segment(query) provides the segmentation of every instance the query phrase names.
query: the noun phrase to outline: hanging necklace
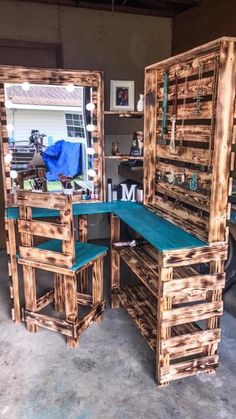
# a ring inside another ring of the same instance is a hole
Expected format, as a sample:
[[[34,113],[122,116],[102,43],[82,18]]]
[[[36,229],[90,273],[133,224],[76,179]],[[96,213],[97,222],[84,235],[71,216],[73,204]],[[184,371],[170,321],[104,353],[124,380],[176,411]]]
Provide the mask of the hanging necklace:
[[[184,137],[184,128],[185,118],[186,106],[186,102],[188,91],[188,81],[190,66],[189,64],[186,64],[185,68],[185,72],[184,89],[183,108],[183,114],[182,119],[181,128],[179,132],[179,151],[181,154],[181,149],[183,145]]]
[[[173,109],[173,113],[171,119],[172,124],[171,129],[171,136],[169,148],[171,153],[175,153],[175,132],[177,113],[177,108],[178,90],[178,83],[177,72],[175,72],[175,85],[174,98]]]
[[[205,93],[202,87],[202,83],[203,67],[203,63],[199,62],[198,63],[198,84],[196,93],[194,97],[195,101],[195,111],[198,115],[199,114],[202,112],[202,103]]]
[[[167,133],[167,117],[168,99],[168,90],[169,80],[168,73],[166,72],[164,72],[163,77],[163,92],[162,111],[162,137],[164,140],[164,137]]]

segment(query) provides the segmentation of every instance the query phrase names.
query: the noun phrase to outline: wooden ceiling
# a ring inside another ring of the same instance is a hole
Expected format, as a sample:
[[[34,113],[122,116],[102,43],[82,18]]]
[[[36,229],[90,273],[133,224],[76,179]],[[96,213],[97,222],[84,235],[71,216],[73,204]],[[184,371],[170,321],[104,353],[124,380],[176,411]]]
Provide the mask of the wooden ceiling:
[[[172,18],[190,8],[198,6],[201,0],[82,0],[84,1],[76,0],[19,0],[22,1],[26,1],[47,4],[76,7],[81,8],[86,8],[100,10],[105,10],[109,11],[129,13],[149,15],[168,17]]]

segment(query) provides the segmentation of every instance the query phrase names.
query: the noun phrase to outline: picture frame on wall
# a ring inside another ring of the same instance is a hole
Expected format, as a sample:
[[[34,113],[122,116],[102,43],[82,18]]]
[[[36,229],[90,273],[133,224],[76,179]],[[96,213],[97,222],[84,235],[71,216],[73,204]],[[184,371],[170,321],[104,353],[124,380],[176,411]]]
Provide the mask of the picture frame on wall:
[[[111,80],[110,83],[110,110],[113,111],[134,111],[134,81]]]

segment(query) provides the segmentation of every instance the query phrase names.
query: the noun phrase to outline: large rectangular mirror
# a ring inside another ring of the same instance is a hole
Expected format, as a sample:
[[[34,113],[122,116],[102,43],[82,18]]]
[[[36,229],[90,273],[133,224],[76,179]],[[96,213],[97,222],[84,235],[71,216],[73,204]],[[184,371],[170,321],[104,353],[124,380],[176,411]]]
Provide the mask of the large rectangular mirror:
[[[104,200],[103,173],[103,76],[101,72],[68,71],[64,70],[39,70],[5,66],[0,68],[0,109],[1,131],[1,153],[3,172],[3,176],[5,183],[5,200],[7,205],[14,205],[17,189],[61,191],[72,194],[74,202],[88,200],[95,201]]]

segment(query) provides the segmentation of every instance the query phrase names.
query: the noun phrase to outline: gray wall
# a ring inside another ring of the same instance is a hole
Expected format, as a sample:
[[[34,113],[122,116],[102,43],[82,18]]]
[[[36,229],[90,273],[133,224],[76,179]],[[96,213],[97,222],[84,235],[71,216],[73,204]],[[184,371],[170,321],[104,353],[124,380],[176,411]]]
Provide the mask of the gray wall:
[[[0,39],[54,43],[62,43],[64,68],[70,68],[100,70],[105,71],[105,108],[109,110],[109,88],[110,80],[135,80],[135,103],[138,99],[138,93],[143,93],[144,71],[145,66],[169,56],[171,49],[172,23],[171,19],[165,18],[98,11],[67,7],[62,7],[51,5],[33,4],[21,2],[0,0]],[[113,135],[122,135],[121,142],[132,137],[133,131],[143,129],[143,120],[127,120],[106,116],[105,125],[109,151]],[[35,60],[31,51],[30,66],[40,66],[39,61]],[[104,228],[100,222],[99,229],[104,232]],[[114,164],[114,177],[118,166]],[[109,174],[113,168],[109,166]],[[129,147],[131,143],[123,145]]]
[[[236,36],[236,0],[201,0],[200,5],[185,12],[173,19],[173,31],[172,50],[172,54],[176,54],[192,48],[223,36]]]

